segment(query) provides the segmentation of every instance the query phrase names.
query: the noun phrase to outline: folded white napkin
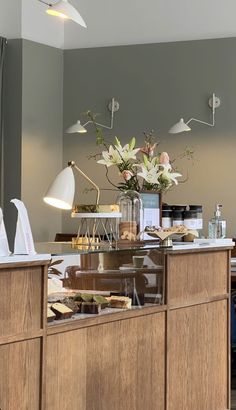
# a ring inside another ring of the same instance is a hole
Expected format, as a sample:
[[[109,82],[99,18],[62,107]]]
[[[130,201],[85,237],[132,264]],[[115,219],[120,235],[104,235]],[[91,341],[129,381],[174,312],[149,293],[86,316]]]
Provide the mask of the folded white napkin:
[[[18,217],[17,221],[15,238],[14,245],[14,254],[18,254],[35,255],[36,253],[30,224],[27,210],[23,202],[17,199],[12,199],[11,201],[16,207],[18,211]]]

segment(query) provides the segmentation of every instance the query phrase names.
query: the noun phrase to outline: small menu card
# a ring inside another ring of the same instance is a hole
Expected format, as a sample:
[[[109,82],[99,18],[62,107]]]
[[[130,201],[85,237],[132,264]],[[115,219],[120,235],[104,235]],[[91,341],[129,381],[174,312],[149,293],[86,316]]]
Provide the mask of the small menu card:
[[[11,253],[9,249],[8,241],[5,228],[5,224],[4,223],[2,210],[0,207],[0,256],[9,256]]]
[[[35,255],[36,253],[30,224],[27,210],[23,202],[17,199],[12,199],[11,201],[16,207],[18,211],[18,217],[17,221],[15,238],[14,245],[14,254],[16,254]]]

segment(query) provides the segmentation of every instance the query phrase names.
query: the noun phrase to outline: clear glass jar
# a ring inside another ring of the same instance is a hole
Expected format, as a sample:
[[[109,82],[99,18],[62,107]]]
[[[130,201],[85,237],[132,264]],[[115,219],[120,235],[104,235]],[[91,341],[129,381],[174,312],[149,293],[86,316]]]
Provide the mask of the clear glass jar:
[[[119,204],[119,209],[122,215],[119,225],[119,239],[124,239],[128,240],[133,241],[140,239],[140,234],[143,229],[143,212],[142,201],[140,196],[138,192],[131,190],[127,190],[129,191],[124,191],[118,196],[117,201],[118,206]]]

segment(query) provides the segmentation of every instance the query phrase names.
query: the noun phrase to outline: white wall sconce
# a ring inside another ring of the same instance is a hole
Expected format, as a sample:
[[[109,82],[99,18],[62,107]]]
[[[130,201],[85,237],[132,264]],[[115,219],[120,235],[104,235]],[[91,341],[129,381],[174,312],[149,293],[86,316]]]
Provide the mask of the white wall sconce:
[[[60,0],[52,4],[47,2],[43,0],[37,0],[40,2],[47,5],[48,7],[46,11],[47,14],[65,19],[69,19],[75,22],[85,28],[87,28],[87,26],[85,22],[80,14],[77,9],[70,4],[68,0]]]
[[[208,126],[213,127],[215,126],[215,109],[219,107],[220,105],[220,98],[216,97],[214,93],[213,93],[211,98],[210,98],[208,102],[210,109],[211,107],[212,115],[212,122],[210,123],[194,118],[190,118],[186,123],[182,117],[179,122],[174,125],[169,129],[169,133],[173,134],[180,133],[186,131],[191,131],[191,129],[189,126],[190,122],[194,121]]]
[[[88,124],[93,123],[98,126],[108,129],[112,129],[114,124],[114,113],[118,111],[119,109],[119,103],[113,98],[112,98],[108,105],[108,109],[110,112],[110,125],[106,125],[99,123],[95,121],[90,120],[83,124],[78,120],[76,123],[69,127],[66,131],[66,133],[77,133],[75,132],[82,133],[86,133],[87,131],[87,129],[85,128]]]

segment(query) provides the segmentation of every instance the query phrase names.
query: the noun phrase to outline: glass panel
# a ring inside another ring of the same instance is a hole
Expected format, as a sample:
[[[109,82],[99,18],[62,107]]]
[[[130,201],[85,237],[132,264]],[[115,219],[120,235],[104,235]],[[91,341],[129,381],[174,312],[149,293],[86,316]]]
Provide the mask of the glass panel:
[[[78,309],[78,313],[71,315],[75,319],[81,319],[91,317],[92,314],[97,315],[112,314],[119,313],[125,310],[134,309],[144,309],[147,307],[157,306],[165,303],[165,282],[164,277],[165,263],[165,253],[153,247],[138,249],[125,249],[100,252],[89,252],[80,254],[78,260],[78,264],[65,267],[65,277],[62,279],[63,285],[67,290],[61,294],[53,294],[49,295],[49,306],[54,310],[53,304],[58,302],[64,304],[73,309],[73,303],[76,302]],[[65,319],[66,317],[61,315],[60,319]],[[60,259],[63,259],[63,255],[60,255]]]

